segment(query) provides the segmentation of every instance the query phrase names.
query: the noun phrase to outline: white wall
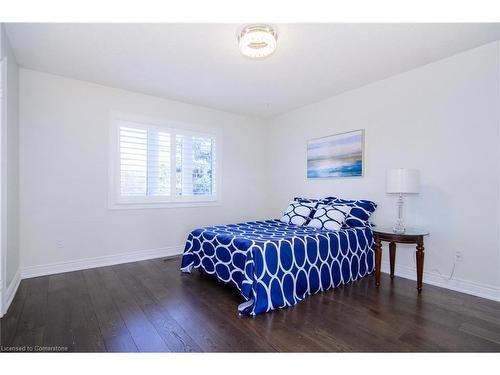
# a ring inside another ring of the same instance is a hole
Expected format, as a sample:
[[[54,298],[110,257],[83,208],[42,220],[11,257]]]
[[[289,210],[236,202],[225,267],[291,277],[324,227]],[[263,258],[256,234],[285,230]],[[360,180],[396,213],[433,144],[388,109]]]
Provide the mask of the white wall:
[[[5,121],[2,122],[1,169],[2,192],[1,196],[2,218],[2,246],[5,250],[6,289],[8,289],[20,268],[19,229],[19,137],[18,114],[18,73],[19,69],[9,41],[1,24],[0,26],[1,58],[7,58],[6,74],[3,79],[5,89],[2,112]]]
[[[218,111],[33,71],[20,69],[21,102],[20,132],[21,160],[21,243],[23,268],[151,249],[165,249],[166,253],[181,253],[188,232],[195,227],[264,218],[265,155],[261,152],[264,135],[261,121]],[[109,122],[110,110],[194,124],[209,129],[219,128],[222,132],[222,206],[205,207],[166,209],[108,210],[108,182]]]
[[[396,197],[385,194],[385,170],[402,166],[421,170],[422,189],[420,195],[406,199],[406,217],[409,224],[424,226],[430,230],[431,236],[426,239],[425,280],[441,280],[440,274],[449,276],[452,269],[455,250],[461,250],[464,255],[463,261],[457,264],[453,280],[470,288],[478,287],[497,294],[500,286],[499,263],[499,82],[499,43],[495,42],[480,47],[300,109],[284,114],[269,121],[268,149],[269,207],[268,215],[277,217],[294,195],[302,195],[315,197],[331,195],[349,198],[364,198],[373,200],[380,205],[373,219],[378,224],[391,224],[396,216]],[[306,180],[306,140],[356,129],[366,129],[365,178]],[[399,245],[396,270],[413,269],[413,252]]]

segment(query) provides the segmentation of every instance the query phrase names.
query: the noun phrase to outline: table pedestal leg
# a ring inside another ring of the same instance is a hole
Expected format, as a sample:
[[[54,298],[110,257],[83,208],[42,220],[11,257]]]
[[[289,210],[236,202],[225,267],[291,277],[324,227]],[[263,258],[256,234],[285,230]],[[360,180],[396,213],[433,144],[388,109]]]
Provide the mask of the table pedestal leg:
[[[417,243],[416,252],[416,256],[417,278],[417,287],[418,293],[421,293],[422,289],[423,270],[424,262],[424,247],[422,242]]]
[[[390,261],[390,278],[393,279],[394,279],[395,260],[396,252],[396,244],[395,242],[391,242],[389,243]]]
[[[377,238],[375,241],[375,270],[376,286],[378,287],[380,284],[381,263],[382,247],[381,241]]]

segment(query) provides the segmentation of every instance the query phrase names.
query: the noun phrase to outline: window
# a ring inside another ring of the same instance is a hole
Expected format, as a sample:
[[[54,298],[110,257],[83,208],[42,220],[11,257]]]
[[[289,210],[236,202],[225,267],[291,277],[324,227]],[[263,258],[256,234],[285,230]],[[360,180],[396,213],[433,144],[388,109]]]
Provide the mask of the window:
[[[145,121],[130,121],[114,118],[112,130],[113,149],[112,158],[112,203],[113,208],[146,207],[159,207],[178,206],[185,203],[190,205],[195,202],[202,204],[217,201],[217,137],[213,135],[193,132],[177,127],[153,124],[149,124]]]
[[[201,196],[210,196],[215,194],[215,170],[214,166],[215,158],[215,142],[213,138],[197,136],[189,136],[177,134],[175,143],[176,161],[176,195],[183,196],[188,196],[192,195]]]

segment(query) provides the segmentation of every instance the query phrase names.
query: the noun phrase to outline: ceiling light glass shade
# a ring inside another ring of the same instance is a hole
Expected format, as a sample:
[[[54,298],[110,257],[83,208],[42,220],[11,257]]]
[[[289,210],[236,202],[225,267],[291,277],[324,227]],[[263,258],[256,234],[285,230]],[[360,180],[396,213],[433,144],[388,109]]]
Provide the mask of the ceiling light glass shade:
[[[250,58],[257,59],[266,57],[270,55],[275,51],[277,44],[277,33],[271,26],[265,25],[252,25],[244,28],[238,35],[239,47],[242,54]]]

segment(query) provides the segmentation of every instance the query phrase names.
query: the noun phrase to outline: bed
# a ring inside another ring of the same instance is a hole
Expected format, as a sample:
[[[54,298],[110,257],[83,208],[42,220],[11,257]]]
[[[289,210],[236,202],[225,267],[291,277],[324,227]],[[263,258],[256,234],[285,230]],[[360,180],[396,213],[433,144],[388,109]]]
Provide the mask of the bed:
[[[200,228],[192,231],[187,239],[181,265],[181,272],[190,272],[197,269],[235,287],[246,301],[237,307],[241,315],[257,315],[276,309],[294,305],[310,295],[353,282],[373,272],[374,268],[374,244],[372,230],[368,227],[347,228],[334,231],[284,223],[276,219]]]

